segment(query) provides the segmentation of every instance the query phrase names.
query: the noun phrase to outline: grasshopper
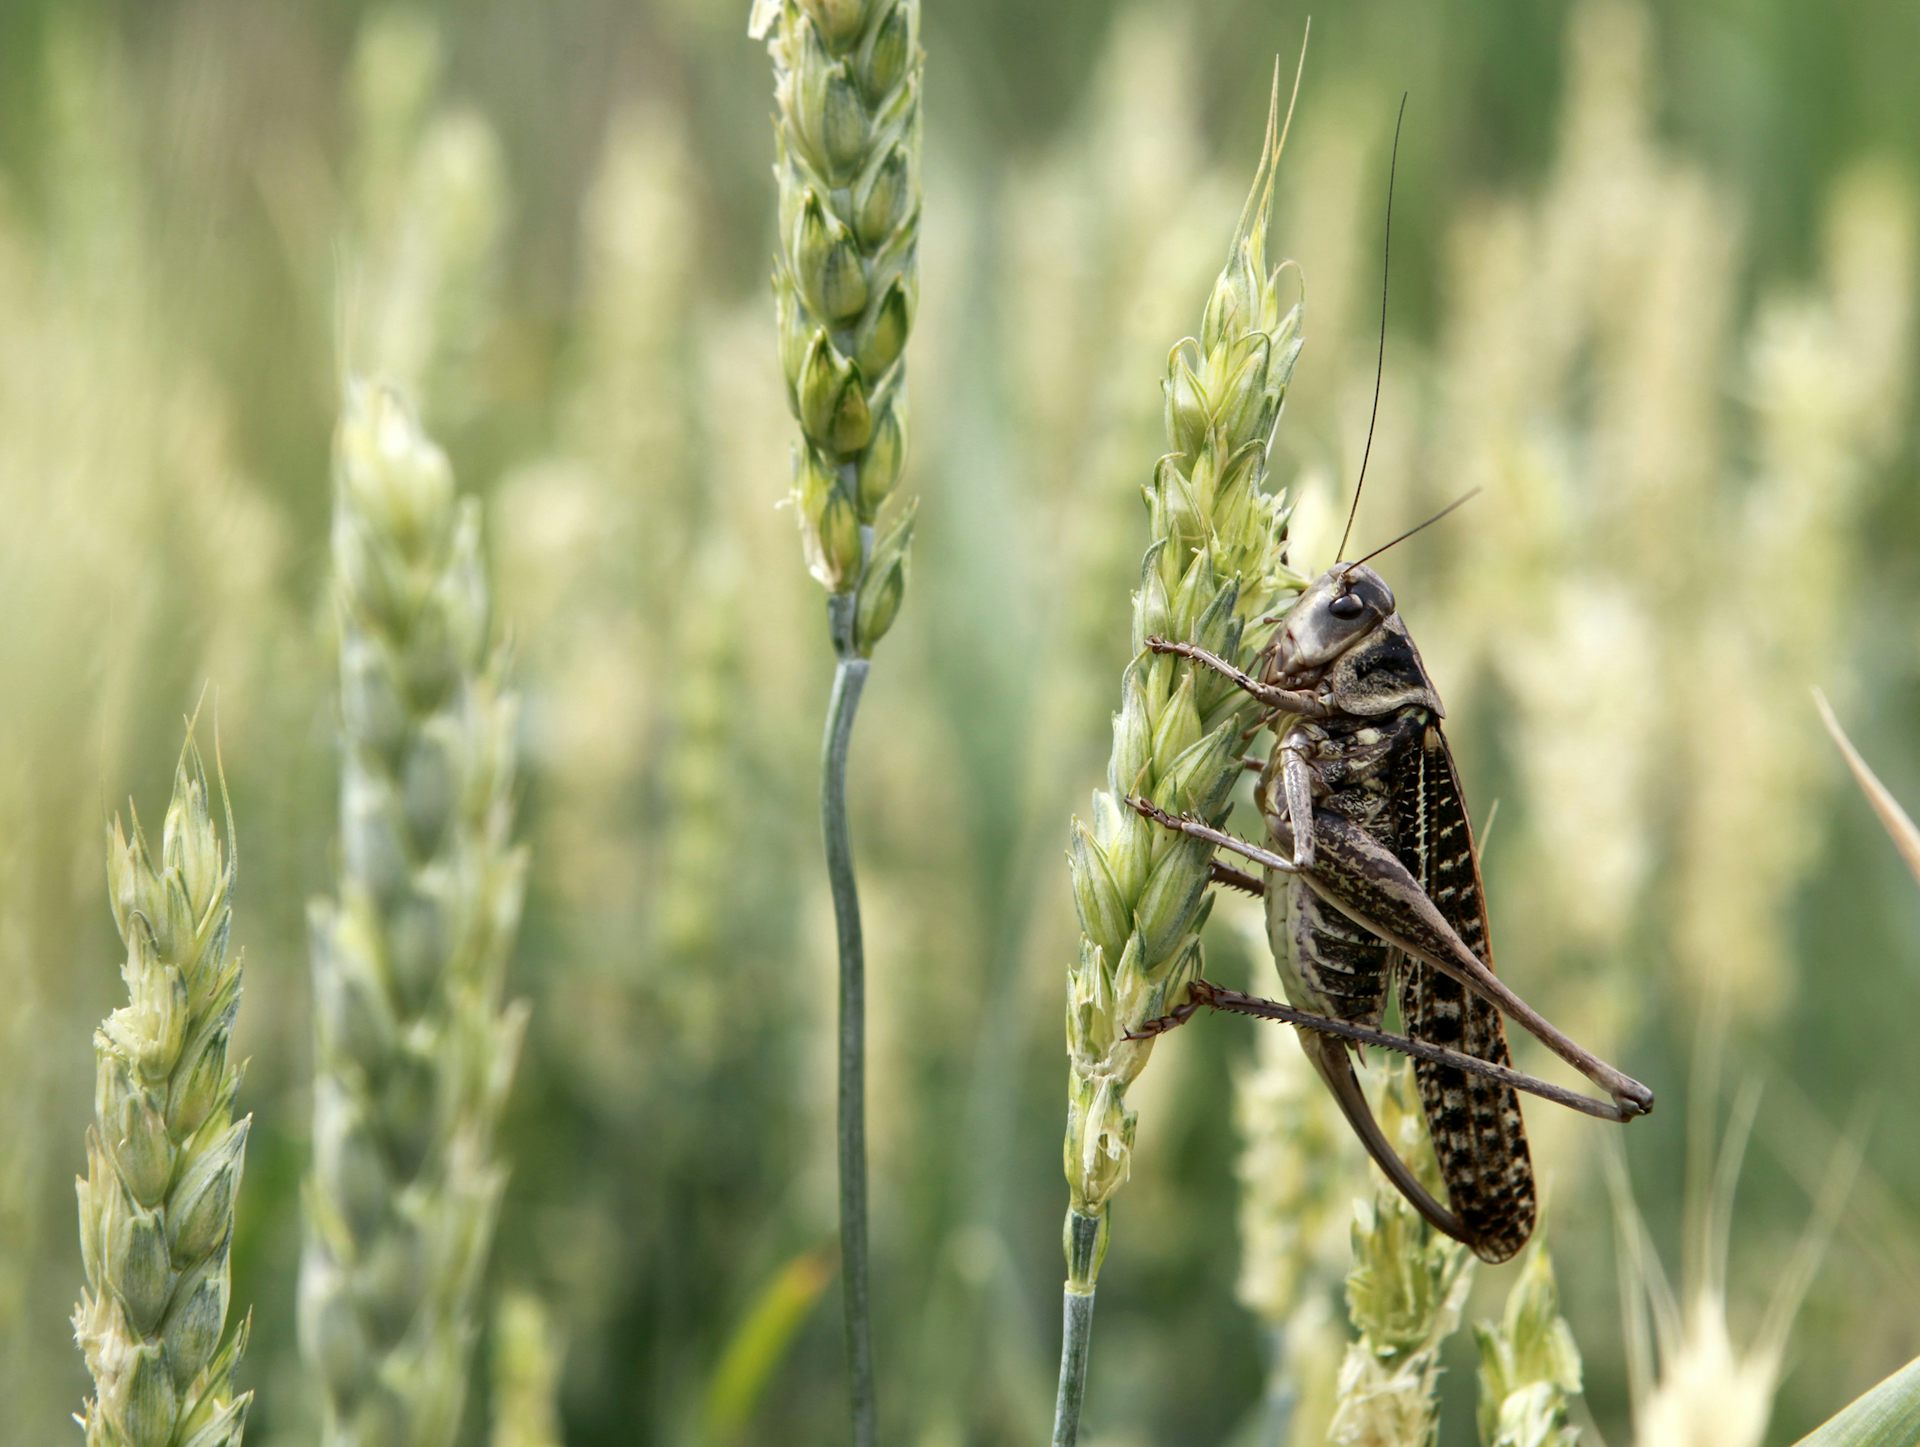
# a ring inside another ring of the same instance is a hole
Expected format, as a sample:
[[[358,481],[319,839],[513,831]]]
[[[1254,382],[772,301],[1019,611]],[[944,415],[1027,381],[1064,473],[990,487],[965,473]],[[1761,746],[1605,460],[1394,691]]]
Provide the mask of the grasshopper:
[[[1135,1037],[1163,1033],[1205,1007],[1290,1023],[1356,1134],[1391,1182],[1433,1226],[1496,1264],[1512,1257],[1532,1234],[1537,1208],[1532,1166],[1517,1092],[1524,1091],[1621,1123],[1652,1110],[1653,1092],[1569,1039],[1494,974],[1477,846],[1442,721],[1445,709],[1384,579],[1366,563],[1467,501],[1463,499],[1352,563],[1337,562],[1303,591],[1255,662],[1257,676],[1192,643],[1150,637],[1148,647],[1218,671],[1260,703],[1275,739],[1254,794],[1274,848],[1241,840],[1204,820],[1174,816],[1137,797],[1128,805],[1168,828],[1227,849],[1263,867],[1261,877],[1214,861],[1212,880],[1264,898],[1270,943],[1289,1004],[1231,992],[1199,978],[1190,982],[1186,1004],[1131,1031]],[[1351,1056],[1367,1043],[1409,1054],[1448,1204],[1437,1201],[1385,1138],[1354,1073]],[[1524,1074],[1511,1067],[1502,1013],[1515,1019],[1608,1096],[1600,1101]],[[1367,443],[1339,553],[1344,553],[1363,487],[1384,367],[1387,290],[1383,273],[1380,352]],[[1390,272],[1392,196],[1399,132],[1397,120],[1388,186],[1383,272]],[[1397,987],[1404,1036],[1379,1029],[1384,1007]]]
[[[1511,1258],[1531,1235],[1536,1209],[1533,1173],[1516,1091],[1524,1090],[1621,1122],[1651,1110],[1652,1091],[1573,1042],[1504,984],[1492,970],[1487,914],[1472,827],[1443,729],[1444,707],[1385,581],[1363,561],[1335,564],[1307,587],[1256,662],[1258,677],[1195,644],[1152,637],[1147,646],[1220,672],[1260,703],[1276,738],[1254,794],[1274,847],[1250,844],[1204,821],[1174,816],[1139,798],[1127,802],[1164,826],[1227,849],[1263,866],[1261,878],[1216,862],[1214,880],[1265,897],[1269,936],[1289,1006],[1238,994],[1196,979],[1184,1006],[1134,1033],[1161,1033],[1205,1006],[1302,1025],[1299,1040],[1357,1134],[1386,1175],[1431,1224],[1493,1263]],[[1436,1200],[1384,1137],[1353,1070],[1351,1053],[1366,1042],[1409,1053],[1449,1205]],[[1570,1092],[1511,1069],[1502,1012],[1520,1023],[1610,1097],[1604,1101]],[[1387,999],[1397,985],[1404,1037],[1378,1029]]]

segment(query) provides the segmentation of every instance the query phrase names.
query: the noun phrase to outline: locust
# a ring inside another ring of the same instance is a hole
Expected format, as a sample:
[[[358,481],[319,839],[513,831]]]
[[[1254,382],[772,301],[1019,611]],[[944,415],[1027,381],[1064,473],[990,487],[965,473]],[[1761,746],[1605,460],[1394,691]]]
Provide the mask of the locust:
[[[1652,1091],[1573,1042],[1503,983],[1492,968],[1488,920],[1473,830],[1444,728],[1445,709],[1385,580],[1359,561],[1335,564],[1305,589],[1260,657],[1258,677],[1195,644],[1153,637],[1147,646],[1220,672],[1259,703],[1276,738],[1254,793],[1272,848],[1246,842],[1200,819],[1172,815],[1137,797],[1128,803],[1163,825],[1260,864],[1260,876],[1216,862],[1213,879],[1264,898],[1269,936],[1288,1006],[1193,981],[1184,1007],[1135,1031],[1160,1034],[1204,1006],[1299,1024],[1301,1044],[1369,1153],[1391,1181],[1433,1226],[1492,1262],[1507,1260],[1526,1243],[1536,1216],[1535,1182],[1517,1093],[1524,1089],[1610,1120],[1626,1121],[1652,1109]],[[1382,1133],[1353,1068],[1354,1048],[1368,1043],[1413,1054],[1416,1084],[1448,1200],[1436,1200]],[[1571,1092],[1512,1069],[1502,1013],[1520,1023],[1606,1094],[1605,1101]],[[1386,1005],[1397,988],[1404,1036],[1379,1029]]]
[[[1207,820],[1173,815],[1141,798],[1126,801],[1155,822],[1259,864],[1258,876],[1214,859],[1212,880],[1264,898],[1268,934],[1287,1003],[1250,996],[1195,978],[1183,1006],[1132,1031],[1134,1037],[1164,1033],[1206,1007],[1290,1023],[1349,1123],[1386,1176],[1430,1224],[1492,1263],[1508,1260],[1529,1240],[1538,1213],[1534,1177],[1518,1095],[1524,1091],[1611,1121],[1624,1122],[1652,1110],[1652,1091],[1568,1038],[1495,975],[1478,849],[1444,724],[1445,708],[1386,581],[1368,562],[1467,501],[1463,499],[1354,562],[1336,562],[1304,589],[1248,671],[1192,642],[1149,638],[1146,646],[1221,673],[1257,701],[1275,742],[1260,770],[1254,798],[1272,847],[1241,840]],[[1437,1200],[1383,1135],[1354,1071],[1353,1058],[1367,1044],[1409,1054],[1447,1201]],[[1606,1095],[1598,1100],[1513,1069],[1502,1015],[1517,1021]],[[1346,530],[1336,551],[1343,554],[1358,505],[1373,433],[1372,419]],[[1403,1035],[1381,1029],[1386,1006],[1397,995]],[[1384,364],[1386,285],[1383,277],[1380,366]],[[1386,209],[1390,259],[1392,171]]]

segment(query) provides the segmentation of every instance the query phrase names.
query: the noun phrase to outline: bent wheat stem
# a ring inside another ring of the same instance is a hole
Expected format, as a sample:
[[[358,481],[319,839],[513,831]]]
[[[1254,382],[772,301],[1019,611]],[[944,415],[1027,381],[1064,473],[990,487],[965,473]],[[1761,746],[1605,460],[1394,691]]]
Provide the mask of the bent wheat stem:
[[[846,799],[846,774],[850,739],[869,664],[865,658],[842,658],[837,666],[825,724],[822,764],[822,818],[827,867],[835,914],[839,968],[837,1097],[840,1230],[845,1309],[845,1339],[857,1441],[872,1441],[875,1394],[871,1338],[865,1119],[865,972],[864,947]]]

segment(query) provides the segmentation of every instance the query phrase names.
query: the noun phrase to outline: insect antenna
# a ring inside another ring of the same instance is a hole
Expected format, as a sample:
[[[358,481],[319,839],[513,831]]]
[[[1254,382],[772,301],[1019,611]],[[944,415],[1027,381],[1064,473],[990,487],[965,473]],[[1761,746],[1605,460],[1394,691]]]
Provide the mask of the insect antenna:
[[[1342,578],[1350,574],[1352,570],[1439,521],[1478,495],[1482,488],[1476,486],[1427,519],[1364,555],[1342,569]]]
[[[1403,92],[1396,123],[1392,147],[1384,229],[1382,297],[1374,392],[1363,454],[1349,515],[1335,557],[1343,555],[1355,518],[1366,473],[1380,400],[1384,363],[1390,266],[1391,220],[1394,180],[1397,170],[1397,150],[1408,96]]]

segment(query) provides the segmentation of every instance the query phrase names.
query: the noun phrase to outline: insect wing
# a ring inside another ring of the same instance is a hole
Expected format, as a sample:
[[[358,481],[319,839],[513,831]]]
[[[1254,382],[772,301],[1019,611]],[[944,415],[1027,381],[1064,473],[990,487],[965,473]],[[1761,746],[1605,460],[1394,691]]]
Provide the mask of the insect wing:
[[[1510,1085],[1426,1061],[1414,1062],[1416,1082],[1449,1201],[1479,1256],[1495,1263],[1508,1259],[1524,1245],[1534,1227],[1536,1204],[1532,1166],[1517,1093]],[[1438,722],[1429,723],[1418,746],[1409,750],[1395,790],[1402,832],[1399,852],[1404,863],[1457,934],[1489,968],[1493,968],[1483,888],[1471,828],[1451,754]],[[1504,1065],[1511,1064],[1503,1020],[1498,1008],[1435,969],[1411,959],[1403,960],[1402,1013],[1406,1032],[1415,1038]]]

